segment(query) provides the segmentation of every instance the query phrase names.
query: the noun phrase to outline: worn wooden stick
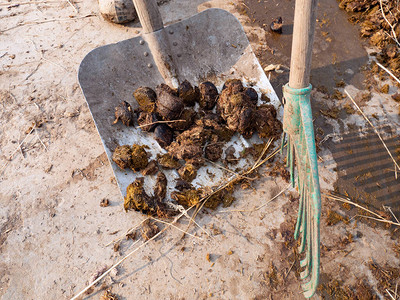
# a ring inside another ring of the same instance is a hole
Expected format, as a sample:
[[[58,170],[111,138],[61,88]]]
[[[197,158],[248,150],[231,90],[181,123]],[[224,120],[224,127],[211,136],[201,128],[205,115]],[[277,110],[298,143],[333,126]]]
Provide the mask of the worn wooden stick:
[[[316,8],[317,0],[296,0],[295,9],[294,23],[290,70],[289,83],[289,87],[297,89],[308,87],[309,83],[311,66],[312,51],[312,47],[314,39],[314,33],[316,18]]]

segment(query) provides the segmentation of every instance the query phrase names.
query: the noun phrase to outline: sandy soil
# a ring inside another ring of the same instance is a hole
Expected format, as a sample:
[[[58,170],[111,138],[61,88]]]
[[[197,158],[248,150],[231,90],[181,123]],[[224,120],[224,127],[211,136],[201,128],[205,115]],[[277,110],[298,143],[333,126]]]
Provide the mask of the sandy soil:
[[[77,69],[84,56],[93,48],[138,35],[141,31],[139,23],[124,26],[107,23],[98,14],[96,0],[76,2],[77,11],[66,2],[37,2],[15,6],[13,1],[0,4],[0,204],[0,296],[4,299],[69,299],[86,286],[94,274],[113,264],[135,247],[131,240],[123,240],[118,251],[108,244],[145,218],[139,213],[123,211],[122,200],[102,145],[77,80]],[[292,190],[255,212],[227,212],[223,209],[203,212],[197,220],[208,234],[196,227],[190,231],[196,236],[180,240],[181,233],[170,229],[160,238],[141,249],[126,261],[86,298],[99,300],[103,287],[109,287],[122,299],[303,299],[296,270],[298,262],[292,251],[293,245],[292,234],[297,210],[296,191]],[[326,215],[332,209],[345,216],[349,211],[323,198],[323,214],[321,223],[323,284],[328,284],[334,277],[350,285],[364,278],[381,298],[388,298],[366,264],[372,259],[379,264],[398,266],[399,260],[392,248],[398,242],[390,230],[353,220],[328,227]],[[160,7],[165,23],[175,22],[194,14],[199,10],[214,6],[229,9],[241,20],[248,35],[259,37],[253,40],[254,49],[262,50],[267,44],[264,29],[249,22],[248,16],[237,12],[236,2],[216,1],[205,4],[201,1],[171,0]],[[248,209],[262,205],[287,186],[283,179],[268,176],[270,166],[262,170],[264,176],[249,189],[236,191],[237,200],[230,209]],[[332,190],[338,178],[337,166],[329,148],[321,144],[321,183],[324,191]],[[398,115],[394,115],[395,107],[379,95],[372,98],[368,113],[384,106],[391,122],[399,122]],[[331,131],[336,134],[350,129],[343,124],[349,123],[365,127],[359,116],[344,116],[343,121],[329,120]],[[315,91],[313,97],[317,103],[325,103],[324,94]],[[350,233],[354,236],[353,242],[345,244],[342,239]],[[111,202],[109,207],[100,207],[100,201],[105,198]],[[272,266],[275,266],[278,280],[272,280]],[[183,220],[180,225],[184,230],[187,220]],[[353,86],[351,92],[362,93]],[[397,89],[392,85],[391,94]]]

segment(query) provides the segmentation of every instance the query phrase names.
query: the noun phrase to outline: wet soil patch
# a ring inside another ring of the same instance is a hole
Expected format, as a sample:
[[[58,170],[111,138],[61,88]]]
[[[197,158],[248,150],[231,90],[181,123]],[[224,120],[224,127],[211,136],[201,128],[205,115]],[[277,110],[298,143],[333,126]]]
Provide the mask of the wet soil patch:
[[[367,54],[363,47],[363,43],[359,37],[358,28],[347,21],[348,16],[345,12],[340,10],[336,1],[322,0],[318,2],[316,29],[312,61],[311,82],[314,87],[324,86],[331,94],[337,82],[341,80],[362,89],[363,76],[359,73],[359,69],[367,63],[368,59]],[[241,12],[250,18],[250,23],[265,29],[266,45],[261,44],[256,53],[263,67],[272,64],[281,64],[290,68],[290,58],[292,38],[294,9],[295,1],[287,1],[273,0],[269,1],[245,0]],[[281,73],[271,72],[271,83],[278,95],[282,96],[281,87],[288,82],[289,71]],[[282,34],[278,34],[270,30],[271,21],[279,17],[283,19]]]
[[[382,143],[373,130],[364,129],[363,132],[367,133],[365,137],[361,137],[358,131],[341,135],[342,140],[336,143],[328,141],[327,146],[331,152],[337,164],[338,177],[337,186],[337,190],[340,194],[347,195],[365,205],[370,206],[378,210],[382,210],[382,206],[389,206],[398,216],[400,213],[399,201],[400,197],[400,186],[399,181],[395,179],[394,165]],[[384,139],[391,153],[395,153],[398,146],[399,136],[394,133]],[[381,131],[392,132],[391,128],[388,126]]]

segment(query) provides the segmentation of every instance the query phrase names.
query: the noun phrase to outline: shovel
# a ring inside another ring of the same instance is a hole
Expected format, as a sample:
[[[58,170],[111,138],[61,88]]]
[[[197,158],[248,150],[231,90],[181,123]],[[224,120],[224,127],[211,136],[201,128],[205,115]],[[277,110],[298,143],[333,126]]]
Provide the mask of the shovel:
[[[153,157],[163,150],[155,140],[151,139],[139,129],[125,126],[119,123],[113,125],[115,107],[122,101],[128,101],[135,109],[137,105],[132,94],[134,90],[141,86],[155,87],[163,82],[175,87],[185,79],[196,85],[207,80],[213,82],[218,88],[229,78],[240,78],[246,85],[252,85],[260,93],[264,93],[278,109],[281,104],[251,48],[245,33],[239,21],[227,11],[219,9],[209,9],[177,23],[164,27],[157,5],[155,0],[135,0],[134,4],[143,28],[143,35],[97,48],[86,55],[79,68],[78,78],[82,89],[110,162],[115,148],[119,145],[146,144]],[[123,197],[126,193],[126,188],[133,180],[132,173],[120,169],[112,162],[112,167]],[[145,186],[147,180],[149,186],[155,183],[146,177]],[[214,181],[210,178],[208,184]],[[207,185],[207,181],[200,183]]]
[[[316,150],[310,99],[311,86],[310,81],[311,60],[316,18],[316,0],[296,0],[295,9],[294,24],[289,83],[283,87],[284,105],[284,110],[282,150],[287,137],[287,165],[290,169],[292,185],[295,186],[294,169],[297,161],[298,186],[300,197],[298,217],[294,235],[296,240],[300,237],[299,253],[305,253],[305,257],[300,262],[300,266],[305,269],[299,274],[303,282],[302,287],[306,298],[312,297],[318,287],[320,260],[320,221],[321,201]]]

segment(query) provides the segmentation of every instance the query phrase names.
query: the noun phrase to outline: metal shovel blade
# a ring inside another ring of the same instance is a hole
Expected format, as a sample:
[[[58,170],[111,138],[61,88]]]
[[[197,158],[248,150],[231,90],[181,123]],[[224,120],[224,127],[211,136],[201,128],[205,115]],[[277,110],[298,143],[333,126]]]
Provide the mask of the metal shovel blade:
[[[171,48],[170,54],[179,75],[178,81],[187,80],[193,84],[198,84],[203,81],[208,80],[219,86],[227,79],[232,78],[239,78],[246,83],[257,86],[259,90],[267,95],[275,106],[279,107],[279,101],[271,85],[254,54],[244,31],[238,20],[229,12],[219,9],[208,9],[192,17],[164,28],[167,34]],[[143,38],[139,36],[134,38],[97,48],[88,53],[80,65],[78,78],[109,159],[111,161],[113,151],[117,146],[126,144],[131,145],[138,142],[146,144],[156,151],[163,151],[155,141],[147,136],[139,129],[132,127],[127,127],[119,123],[113,125],[115,107],[122,101],[128,101],[135,109],[137,105],[132,94],[134,90],[141,86],[155,87],[164,81],[155,64],[151,51]],[[118,168],[115,164],[111,164],[122,195],[125,195],[126,188],[132,181],[132,176],[128,176],[127,172]]]

